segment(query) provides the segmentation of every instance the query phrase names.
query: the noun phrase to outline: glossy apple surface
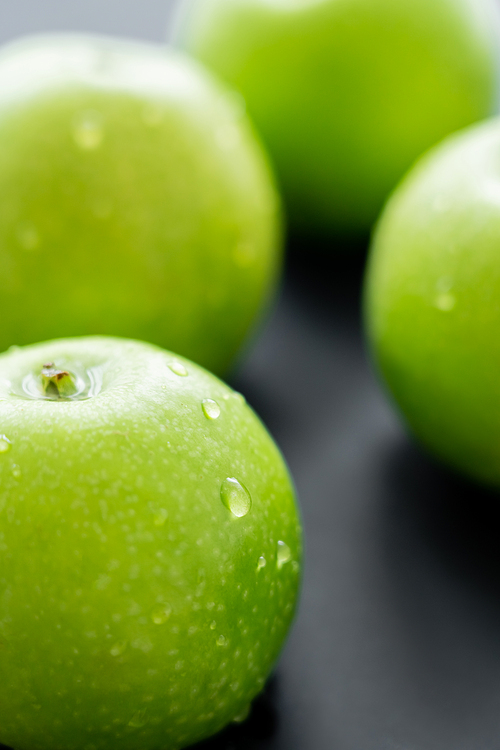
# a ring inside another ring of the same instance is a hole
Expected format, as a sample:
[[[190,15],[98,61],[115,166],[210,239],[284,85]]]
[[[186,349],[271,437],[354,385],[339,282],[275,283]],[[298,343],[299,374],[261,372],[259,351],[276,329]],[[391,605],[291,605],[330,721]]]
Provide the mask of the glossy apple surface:
[[[386,208],[375,236],[366,281],[366,320],[372,348],[382,374],[413,431],[434,453],[460,470],[480,480],[500,485],[500,297],[500,120],[496,119],[451,137],[419,162],[399,187]]]
[[[187,356],[213,371],[224,372],[271,293],[280,264],[280,204],[266,160],[240,103],[198,65],[176,52],[157,46],[93,37],[62,35],[29,39],[7,47],[0,54],[0,304],[2,311],[0,349],[61,336],[107,334],[147,340]]]
[[[245,95],[249,111],[274,160],[287,203],[291,225],[319,231],[356,234],[369,230],[390,191],[416,158],[445,135],[492,113],[496,95],[497,13],[491,0],[188,0],[182,5],[176,35],[178,42]]]
[[[101,337],[46,342],[0,355],[0,741],[18,750],[152,750],[183,747],[217,731],[229,721],[242,719],[272,668],[293,617],[300,573],[301,535],[294,493],[284,461],[266,430],[240,395],[195,364],[145,343]]]

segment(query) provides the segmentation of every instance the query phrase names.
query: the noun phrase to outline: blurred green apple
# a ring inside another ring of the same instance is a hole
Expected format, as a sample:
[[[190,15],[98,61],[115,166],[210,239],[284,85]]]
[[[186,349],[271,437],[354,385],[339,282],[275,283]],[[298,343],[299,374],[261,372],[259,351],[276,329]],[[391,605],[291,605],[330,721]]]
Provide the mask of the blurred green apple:
[[[265,429],[241,396],[195,364],[148,344],[103,336],[47,342],[0,355],[0,743],[22,750],[151,750],[181,748],[217,731],[229,721],[242,719],[272,668],[293,617],[300,573],[301,535],[294,493],[283,459]]]
[[[447,134],[492,113],[497,92],[496,57],[498,41],[496,8],[492,0],[189,0],[182,5],[175,38],[183,46],[241,92],[275,162],[288,207],[289,220],[294,227],[329,233],[359,234],[369,230],[386,197],[417,156]]]
[[[63,335],[110,334],[143,339],[169,347],[219,373],[226,369],[273,288],[280,262],[280,205],[268,165],[238,98],[221,88],[198,64],[166,48],[102,38],[63,35],[30,39],[8,46],[0,55],[0,302],[1,306],[0,349]]]
[[[500,486],[500,120],[496,119],[451,137],[421,160],[398,188],[383,214],[373,243],[366,281],[366,321],[372,349],[383,376],[413,431],[435,454],[453,466],[482,481]]]

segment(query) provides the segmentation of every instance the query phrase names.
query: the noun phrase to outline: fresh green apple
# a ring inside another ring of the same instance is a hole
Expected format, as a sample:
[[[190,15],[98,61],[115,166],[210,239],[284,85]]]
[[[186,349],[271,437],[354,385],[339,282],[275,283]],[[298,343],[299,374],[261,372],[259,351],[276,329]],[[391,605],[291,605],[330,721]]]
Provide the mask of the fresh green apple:
[[[0,357],[0,742],[19,750],[168,750],[187,746],[246,714],[250,701],[260,690],[279,653],[294,612],[300,574],[301,532],[291,481],[281,455],[264,427],[240,395],[197,365],[147,343],[105,337],[83,337],[12,349]]]
[[[0,57],[0,301],[2,312],[0,349],[60,336],[106,334],[143,339],[168,347],[219,373],[225,371],[271,292],[279,269],[281,253],[279,201],[264,153],[257,141],[239,99],[222,87],[196,63],[164,47],[101,38],[63,35],[29,39],[5,48]]]
[[[500,486],[500,119],[494,119],[448,139],[418,163],[392,197],[382,217],[374,239],[366,281],[366,320],[370,342],[381,372],[413,431],[435,454],[458,469],[484,482]]]
[[[496,9],[492,0],[190,0],[182,5],[175,36],[178,42],[245,95],[248,108],[274,160],[288,206],[289,219],[294,227],[352,234],[368,231],[388,194],[416,158],[445,135],[492,113],[497,92],[496,57],[498,42]]]

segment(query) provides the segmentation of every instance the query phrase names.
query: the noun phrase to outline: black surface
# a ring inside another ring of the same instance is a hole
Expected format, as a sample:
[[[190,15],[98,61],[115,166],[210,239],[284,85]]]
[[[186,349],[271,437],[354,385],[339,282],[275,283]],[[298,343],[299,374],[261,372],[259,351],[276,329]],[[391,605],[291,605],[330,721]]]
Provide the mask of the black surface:
[[[278,304],[233,381],[259,413],[279,443],[294,475],[302,506],[306,537],[306,567],[300,612],[277,670],[247,721],[198,746],[198,750],[496,750],[500,747],[500,560],[498,498],[466,483],[435,465],[410,442],[376,382],[365,356],[359,319],[359,293],[363,254],[317,253],[311,242],[301,241],[290,252],[285,283]],[[0,0],[0,40],[22,33],[55,29],[97,31],[162,40],[171,4],[165,0]]]
[[[301,610],[277,671],[275,685],[246,726],[206,745],[211,750],[245,748],[297,750],[493,750],[500,746],[500,564],[498,498],[437,467],[410,442],[380,389],[367,362],[360,325],[359,303],[362,257],[340,258],[330,271],[327,260],[304,247],[291,257],[281,300],[235,383],[265,420],[289,462],[301,498],[306,536],[307,556]],[[258,736],[263,704],[275,716],[273,737]]]

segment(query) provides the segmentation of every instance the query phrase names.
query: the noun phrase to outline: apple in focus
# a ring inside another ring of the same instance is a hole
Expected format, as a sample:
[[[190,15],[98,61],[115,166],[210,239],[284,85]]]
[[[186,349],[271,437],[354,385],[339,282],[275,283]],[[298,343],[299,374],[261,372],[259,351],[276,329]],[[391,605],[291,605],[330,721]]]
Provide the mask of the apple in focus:
[[[358,236],[369,230],[390,191],[422,152],[451,132],[492,114],[497,97],[498,79],[498,12],[493,0],[186,0],[182,3],[174,39],[243,94],[249,111],[273,159],[293,229]]]
[[[294,612],[300,575],[301,533],[294,492],[285,463],[267,431],[240,395],[194,363],[146,343],[103,337],[51,341],[2,353],[0,360],[0,743],[21,750],[150,750],[185,747],[246,716],[250,702],[262,688],[282,646]]]
[[[220,85],[199,64],[166,47],[112,39],[64,34],[27,39],[5,47],[0,55],[0,303],[2,311],[0,349],[63,336],[105,334],[147,340],[185,355],[219,374],[226,370],[271,295],[281,263],[281,232],[279,200],[267,160],[238,98]]]
[[[368,266],[365,290],[365,314],[368,335],[373,354],[384,379],[413,432],[437,456],[457,469],[482,482],[500,486],[500,205],[500,119],[495,119],[450,137],[420,160],[398,188],[386,207],[375,235]]]

